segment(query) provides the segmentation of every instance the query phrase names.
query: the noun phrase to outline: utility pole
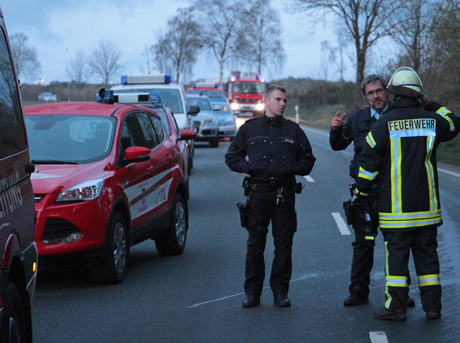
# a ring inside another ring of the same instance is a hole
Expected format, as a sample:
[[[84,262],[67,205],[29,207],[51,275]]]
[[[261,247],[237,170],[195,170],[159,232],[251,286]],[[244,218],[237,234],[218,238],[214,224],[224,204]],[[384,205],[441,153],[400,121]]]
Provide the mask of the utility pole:
[[[68,102],[70,102],[70,80],[68,80],[67,84],[67,88]],[[67,47],[66,50],[66,73],[68,70],[68,60]]]

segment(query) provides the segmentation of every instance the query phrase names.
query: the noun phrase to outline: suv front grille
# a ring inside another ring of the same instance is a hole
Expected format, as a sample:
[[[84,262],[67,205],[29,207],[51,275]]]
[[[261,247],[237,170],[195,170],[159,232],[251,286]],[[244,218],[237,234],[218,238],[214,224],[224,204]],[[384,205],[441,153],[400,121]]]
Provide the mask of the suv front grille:
[[[47,219],[43,233],[42,239],[54,239],[67,237],[70,234],[76,232],[81,232],[74,225],[67,221],[62,219],[56,218]]]

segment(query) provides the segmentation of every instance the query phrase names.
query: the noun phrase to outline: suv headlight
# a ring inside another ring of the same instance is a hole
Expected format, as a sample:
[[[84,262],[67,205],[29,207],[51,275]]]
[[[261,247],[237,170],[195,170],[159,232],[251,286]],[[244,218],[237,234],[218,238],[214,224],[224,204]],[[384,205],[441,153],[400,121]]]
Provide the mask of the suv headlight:
[[[258,103],[257,105],[256,103],[255,109],[258,111],[262,111],[266,108],[265,107],[264,103]]]
[[[104,179],[96,179],[81,183],[70,188],[60,192],[56,200],[57,203],[64,202],[73,202],[93,200],[99,196],[102,190],[104,183]]]
[[[217,125],[217,119],[207,119],[203,121],[203,124],[211,125],[213,126]]]

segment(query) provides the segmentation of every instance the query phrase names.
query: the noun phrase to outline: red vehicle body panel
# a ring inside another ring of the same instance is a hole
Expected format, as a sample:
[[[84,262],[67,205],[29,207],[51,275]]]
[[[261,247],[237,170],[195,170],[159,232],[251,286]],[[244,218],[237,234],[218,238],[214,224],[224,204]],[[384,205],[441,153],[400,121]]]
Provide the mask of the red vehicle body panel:
[[[41,199],[35,203],[35,215],[36,219],[35,236],[40,256],[67,254],[102,248],[105,242],[106,231],[110,218],[118,204],[123,204],[128,210],[129,216],[126,221],[129,225],[130,236],[136,236],[138,230],[142,230],[171,209],[173,200],[178,187],[183,182],[182,161],[179,147],[176,141],[165,133],[164,142],[152,149],[150,159],[121,166],[116,164],[120,153],[121,124],[127,114],[140,111],[156,115],[153,110],[141,106],[133,105],[86,103],[57,103],[51,104],[25,106],[25,117],[43,114],[71,114],[115,117],[117,121],[115,134],[110,152],[106,157],[97,162],[82,164],[37,164],[32,179],[35,194]],[[46,225],[52,218],[67,222],[76,227],[82,234],[81,239],[76,242],[61,244],[45,244],[42,239]],[[92,200],[67,203],[57,203],[56,200],[60,192],[86,181],[104,179],[104,184],[100,195]]]

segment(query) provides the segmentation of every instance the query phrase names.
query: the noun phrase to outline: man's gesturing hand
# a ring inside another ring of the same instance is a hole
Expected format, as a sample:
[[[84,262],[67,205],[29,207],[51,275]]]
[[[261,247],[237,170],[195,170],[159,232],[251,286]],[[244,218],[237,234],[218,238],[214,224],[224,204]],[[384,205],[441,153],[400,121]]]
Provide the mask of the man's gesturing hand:
[[[347,115],[347,113],[343,113],[343,115],[341,115],[341,111],[337,111],[332,120],[331,125],[332,130],[337,130],[344,125],[344,121]]]

